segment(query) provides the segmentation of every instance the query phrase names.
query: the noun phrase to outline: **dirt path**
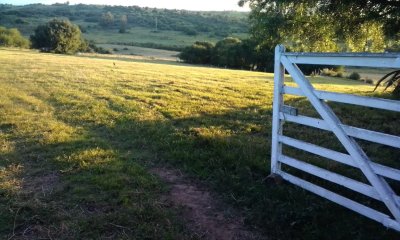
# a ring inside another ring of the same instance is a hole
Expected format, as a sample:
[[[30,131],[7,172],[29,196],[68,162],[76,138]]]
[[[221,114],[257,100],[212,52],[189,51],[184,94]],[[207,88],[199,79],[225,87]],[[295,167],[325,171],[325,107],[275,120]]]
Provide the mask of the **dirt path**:
[[[189,180],[180,171],[163,168],[152,168],[151,172],[170,185],[170,191],[166,197],[168,202],[175,207],[181,207],[183,210],[183,215],[188,228],[202,238],[213,240],[242,240],[265,239],[259,234],[248,230],[244,225],[242,217],[236,215],[228,218],[225,213],[220,200],[214,198],[212,193]]]

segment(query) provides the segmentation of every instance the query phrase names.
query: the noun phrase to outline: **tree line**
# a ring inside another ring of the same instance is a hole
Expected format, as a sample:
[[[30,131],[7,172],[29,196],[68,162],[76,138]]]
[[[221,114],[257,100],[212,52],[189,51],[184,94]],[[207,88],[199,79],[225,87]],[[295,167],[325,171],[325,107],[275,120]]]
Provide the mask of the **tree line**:
[[[246,39],[242,40],[238,38],[228,37],[214,44],[210,42],[196,42],[191,46],[187,47],[179,54],[179,58],[185,62],[193,64],[199,64],[212,65],[227,68],[251,70],[267,71],[273,68],[273,62],[265,61],[269,58],[274,57],[267,52],[260,51],[257,47],[257,43],[251,39]]]
[[[27,48],[31,47],[46,52],[50,52],[64,54],[73,54],[77,52],[87,52],[112,53],[100,47],[97,47],[94,43],[83,38],[80,28],[76,25],[67,20],[59,19],[53,19],[46,23],[38,26],[28,40],[15,28],[8,29],[4,27],[0,26],[0,46],[12,47]]]
[[[210,64],[225,67],[273,71],[273,55],[274,47],[278,44],[284,44],[289,51],[312,52],[369,52],[400,51],[400,5],[392,1],[373,1],[345,0],[336,1],[292,0],[240,0],[239,5],[250,4],[251,12],[249,17],[251,38],[243,40],[227,38],[219,42],[214,46],[210,43],[197,42],[192,46],[185,49],[180,56],[183,61],[190,63]],[[307,69],[308,73],[313,69]]]
[[[11,26],[21,24],[21,22],[29,23],[30,19],[66,18],[73,22],[78,21],[84,26],[93,26],[94,23],[100,28],[125,32],[134,27],[141,27],[155,29],[157,20],[157,30],[164,31],[170,30],[183,32],[188,35],[195,35],[198,33],[207,33],[212,36],[225,37],[233,33],[247,33],[249,29],[247,19],[249,13],[225,12],[198,12],[182,10],[157,9],[144,7],[132,6],[127,7],[123,6],[113,6],[91,5],[80,4],[76,5],[62,4],[45,5],[41,4],[33,4],[22,6],[15,6],[7,4],[0,4],[0,25]]]

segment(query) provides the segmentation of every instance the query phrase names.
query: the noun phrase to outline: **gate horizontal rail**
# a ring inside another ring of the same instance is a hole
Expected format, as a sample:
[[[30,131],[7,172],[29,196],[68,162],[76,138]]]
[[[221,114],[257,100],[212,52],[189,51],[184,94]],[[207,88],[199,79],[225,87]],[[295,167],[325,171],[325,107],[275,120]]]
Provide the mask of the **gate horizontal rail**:
[[[327,100],[341,103],[352,104],[361,106],[374,108],[392,111],[400,112],[400,106],[398,101],[387,99],[374,98],[370,97],[352,95],[350,94],[346,94],[331,92],[315,90],[315,93],[319,99],[323,100]],[[300,88],[296,88],[292,87],[284,86],[283,90],[283,94],[287,94],[301,96],[306,96],[301,90]]]
[[[342,124],[338,118],[326,102],[330,101],[367,107],[396,112],[400,112],[400,101],[316,90],[296,65],[297,64],[343,65],[387,68],[400,68],[400,54],[356,54],[350,53],[346,54],[330,53],[286,53],[283,46],[277,45],[275,53],[275,68],[272,139],[271,166],[271,172],[280,175],[286,180],[294,184],[381,223],[390,228],[400,231],[400,198],[393,190],[384,178],[400,181],[400,170],[373,162],[369,158],[355,140],[356,138],[400,149],[400,136],[359,128]],[[283,128],[286,121],[334,133],[348,153],[343,153],[312,144],[283,135]],[[317,185],[290,174],[282,170],[282,164],[299,170],[354,191],[381,202],[385,204],[391,215],[386,214]],[[304,161],[284,155],[282,151],[283,144],[348,166],[359,170],[368,181],[368,184],[342,175]],[[284,94],[306,97],[321,117],[321,119],[299,115],[297,110],[284,105]],[[285,69],[289,72],[298,87],[289,87],[284,85]]]

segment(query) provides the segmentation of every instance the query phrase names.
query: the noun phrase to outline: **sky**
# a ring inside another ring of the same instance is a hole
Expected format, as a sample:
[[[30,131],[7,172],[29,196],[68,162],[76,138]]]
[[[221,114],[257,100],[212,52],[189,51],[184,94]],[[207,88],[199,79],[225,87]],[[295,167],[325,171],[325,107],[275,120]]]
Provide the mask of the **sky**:
[[[201,11],[218,11],[229,10],[244,11],[248,11],[248,8],[242,8],[238,6],[238,0],[113,0],[69,0],[70,4],[76,4],[80,3],[87,4],[114,5],[119,5],[128,6],[135,5],[145,7],[165,8],[172,9],[181,9]],[[16,5],[22,5],[34,3],[40,3],[47,4],[60,3],[67,2],[67,0],[0,0],[0,3],[6,3]]]

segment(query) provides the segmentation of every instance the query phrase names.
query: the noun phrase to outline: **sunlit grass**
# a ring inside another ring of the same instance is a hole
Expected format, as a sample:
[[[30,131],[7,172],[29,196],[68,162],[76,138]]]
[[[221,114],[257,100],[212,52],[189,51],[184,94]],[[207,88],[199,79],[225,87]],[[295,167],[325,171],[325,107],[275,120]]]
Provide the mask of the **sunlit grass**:
[[[160,202],[160,194],[165,190],[163,185],[145,169],[154,164],[171,165],[204,182],[219,193],[226,201],[242,210],[248,224],[259,229],[272,239],[302,238],[307,239],[370,239],[399,237],[391,231],[385,230],[382,226],[290,185],[272,186],[265,184],[264,179],[269,173],[273,78],[273,74],[191,66],[158,62],[147,62],[56,55],[9,49],[0,49],[0,216],[0,237],[11,237],[16,219],[15,234],[27,233],[32,237],[47,237],[48,232],[62,238],[98,238],[102,237],[168,239],[191,238],[173,212]],[[399,135],[398,114],[382,113],[330,103],[346,123]],[[312,78],[317,89],[370,95],[373,87],[359,82],[335,78]],[[325,134],[289,125],[286,133],[317,144],[338,149],[340,145]],[[380,161],[399,166],[392,157],[400,152],[389,148],[363,143],[369,154]],[[316,115],[303,98],[287,97],[285,102],[298,108],[303,115]],[[322,165],[326,164],[320,159],[286,148],[288,153]],[[331,164],[329,168],[352,176],[354,170]],[[33,192],[39,185],[53,190],[38,194]],[[133,231],[124,231],[114,225],[127,227]],[[51,178],[51,184],[42,180]]]

